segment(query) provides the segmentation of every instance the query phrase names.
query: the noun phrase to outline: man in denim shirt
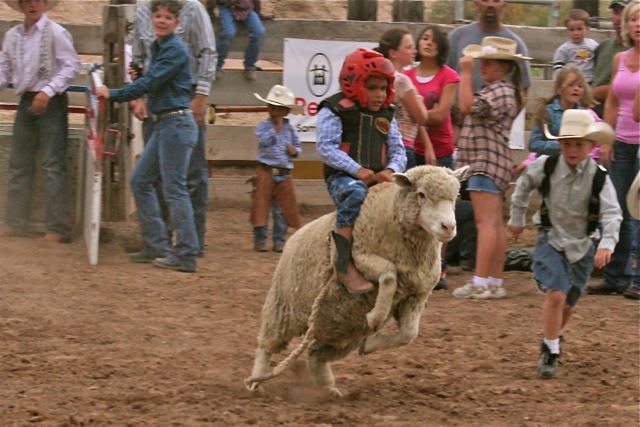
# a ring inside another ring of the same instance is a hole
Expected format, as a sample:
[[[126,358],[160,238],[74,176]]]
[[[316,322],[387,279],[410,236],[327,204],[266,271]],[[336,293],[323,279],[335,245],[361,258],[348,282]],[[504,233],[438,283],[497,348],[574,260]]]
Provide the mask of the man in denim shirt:
[[[208,166],[206,158],[206,125],[205,121],[207,101],[214,76],[217,58],[215,37],[209,16],[199,0],[184,0],[179,17],[179,24],[174,33],[186,44],[190,56],[192,93],[191,106],[198,128],[198,140],[191,156],[187,183],[194,213],[194,218],[199,244],[199,256],[204,255],[206,224],[206,217],[208,205]],[[138,1],[132,47],[133,63],[148,69],[151,58],[151,47],[156,37],[152,24],[150,3]],[[154,129],[154,122],[147,114],[145,102],[137,101],[134,113],[143,123],[144,138],[147,142]]]
[[[143,251],[130,255],[131,262],[152,262],[155,266],[186,272],[195,272],[199,244],[194,222],[192,205],[187,187],[187,174],[192,151],[197,141],[197,127],[190,106],[192,92],[191,83],[191,71],[187,47],[174,33],[182,3],[178,0],[154,0],[151,5],[152,19],[157,39],[151,46],[152,59],[148,71],[133,83],[119,89],[110,89],[104,86],[95,90],[98,96],[120,102],[133,100],[149,93],[148,108],[155,116],[155,128],[133,173],[131,184],[138,211],[144,243]],[[160,180],[168,207],[171,225],[176,234],[175,250],[172,248],[160,210],[155,184]]]

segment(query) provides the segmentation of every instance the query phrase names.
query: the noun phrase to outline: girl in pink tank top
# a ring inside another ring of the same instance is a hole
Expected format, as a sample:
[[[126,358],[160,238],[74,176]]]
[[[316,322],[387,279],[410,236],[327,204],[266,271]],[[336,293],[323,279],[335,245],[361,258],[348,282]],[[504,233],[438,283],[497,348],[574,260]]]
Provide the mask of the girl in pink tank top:
[[[615,129],[616,133],[616,139],[629,144],[640,144],[640,126],[634,121],[632,111],[633,102],[636,95],[640,89],[640,69],[638,68],[634,71],[630,70],[627,64],[632,63],[633,59],[632,55],[638,55],[633,49],[629,49],[621,54],[617,72],[612,83],[612,90],[619,103],[618,112]]]

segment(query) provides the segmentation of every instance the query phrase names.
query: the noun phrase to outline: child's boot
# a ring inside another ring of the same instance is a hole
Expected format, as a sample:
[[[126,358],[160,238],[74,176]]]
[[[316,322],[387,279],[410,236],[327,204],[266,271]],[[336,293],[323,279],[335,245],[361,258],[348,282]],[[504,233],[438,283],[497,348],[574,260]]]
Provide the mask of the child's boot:
[[[345,287],[348,292],[352,294],[362,294],[367,293],[373,290],[374,286],[363,277],[353,264],[351,257],[352,251],[352,243],[350,240],[338,233],[332,231],[332,235],[336,246],[336,255],[333,261],[334,267],[336,270],[338,279]]]
[[[539,373],[541,377],[547,379],[551,378],[555,375],[555,371],[558,361],[560,354],[558,353],[552,353],[548,346],[543,342],[541,345],[541,350],[537,368],[537,372]]]

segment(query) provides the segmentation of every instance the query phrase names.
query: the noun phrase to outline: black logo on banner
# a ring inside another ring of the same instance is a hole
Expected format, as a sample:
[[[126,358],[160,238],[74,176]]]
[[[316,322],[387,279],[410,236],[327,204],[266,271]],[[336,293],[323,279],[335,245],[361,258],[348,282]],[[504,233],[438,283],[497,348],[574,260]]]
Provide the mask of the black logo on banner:
[[[310,92],[317,97],[322,97],[329,91],[332,80],[332,70],[331,63],[326,55],[322,53],[317,53],[310,60],[307,67],[307,85]]]

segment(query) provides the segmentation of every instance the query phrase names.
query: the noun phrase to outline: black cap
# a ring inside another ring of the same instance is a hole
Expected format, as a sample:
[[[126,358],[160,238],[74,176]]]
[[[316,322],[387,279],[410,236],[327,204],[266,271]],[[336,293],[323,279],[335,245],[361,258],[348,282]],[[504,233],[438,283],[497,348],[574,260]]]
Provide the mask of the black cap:
[[[629,4],[630,0],[612,0],[610,3],[609,8],[613,8],[615,6],[619,6],[624,7]]]

